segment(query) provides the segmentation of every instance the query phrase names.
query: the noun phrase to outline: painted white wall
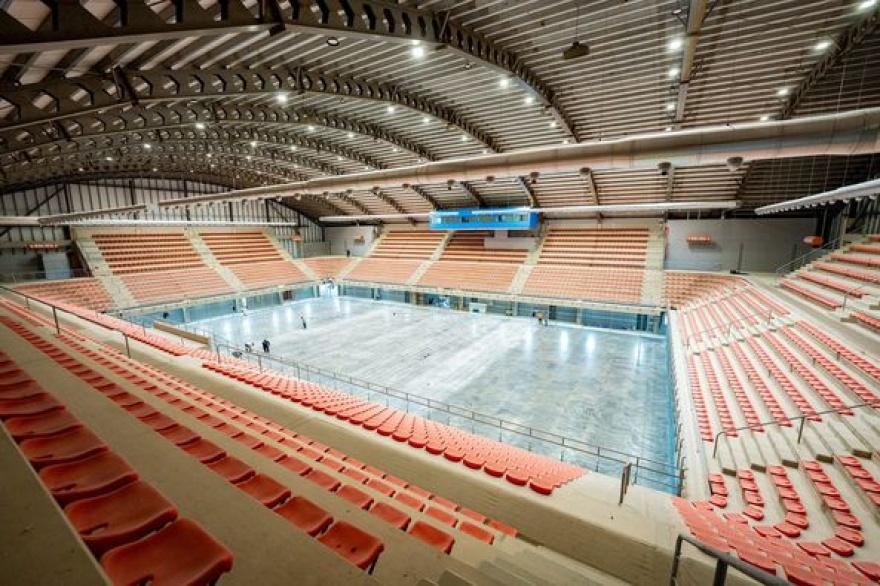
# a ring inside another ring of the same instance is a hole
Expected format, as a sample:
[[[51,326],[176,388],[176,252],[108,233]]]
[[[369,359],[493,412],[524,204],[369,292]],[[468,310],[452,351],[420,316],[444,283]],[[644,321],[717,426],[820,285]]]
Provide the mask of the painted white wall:
[[[687,220],[672,220],[668,221],[667,248],[665,269],[727,271],[734,269],[756,272],[771,272],[778,267],[810,251],[812,247],[803,243],[804,238],[813,234],[817,222],[813,219],[764,219]],[[688,245],[686,237],[699,235],[710,235],[714,242],[710,245]]]
[[[325,237],[329,245],[329,254],[345,256],[346,249],[350,250],[352,256],[366,256],[374,241],[374,226],[341,226],[339,227],[329,227],[325,229]],[[364,244],[355,244],[355,240],[360,237],[363,237]]]

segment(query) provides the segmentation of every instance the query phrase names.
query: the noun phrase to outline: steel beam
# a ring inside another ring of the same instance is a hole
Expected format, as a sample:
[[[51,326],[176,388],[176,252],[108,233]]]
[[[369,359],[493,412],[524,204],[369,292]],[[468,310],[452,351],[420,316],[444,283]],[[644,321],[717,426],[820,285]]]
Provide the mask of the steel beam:
[[[0,124],[0,130],[25,128],[31,125],[123,108],[135,99],[144,104],[262,96],[279,94],[318,93],[359,100],[370,100],[399,105],[432,116],[458,128],[477,141],[493,150],[499,150],[495,139],[454,111],[390,85],[290,68],[238,70],[214,68],[203,70],[157,70],[143,71],[121,70],[124,74],[134,92],[135,96],[125,96],[113,76],[95,74],[69,79],[58,76],[47,78],[37,84],[0,89],[0,97],[8,101],[14,110]],[[33,103],[48,95],[53,101],[45,110]]]
[[[172,21],[166,21],[143,0],[116,0],[118,11],[114,26],[96,18],[80,3],[67,0],[42,0],[52,10],[45,25],[34,32],[4,10],[0,10],[0,30],[4,30],[0,42],[0,54],[36,53],[106,45],[131,44],[181,38],[256,32],[284,26],[274,18],[275,13],[268,11],[254,16],[241,0],[223,0],[219,20],[193,0],[175,1]],[[268,4],[275,4],[275,0],[269,0]]]
[[[526,196],[531,207],[539,207],[538,199],[529,181],[525,179],[521,176],[517,176],[516,181]]]
[[[459,184],[464,192],[476,203],[478,207],[486,207],[485,201],[482,198],[476,191],[469,183],[464,181],[460,181]]]
[[[174,105],[143,110],[130,109],[122,112],[87,115],[53,123],[52,128],[58,132],[47,132],[47,127],[42,127],[39,132],[33,130],[0,132],[0,155],[47,145],[57,144],[83,138],[130,134],[134,140],[159,140],[159,131],[175,128],[192,130],[197,121],[207,122],[213,126],[248,125],[274,131],[278,136],[292,125],[313,125],[335,130],[350,132],[384,141],[428,161],[438,160],[436,154],[394,133],[388,132],[376,126],[333,115],[321,114],[311,111],[293,111],[285,109],[243,105],[226,107],[213,107],[209,110],[191,106]],[[282,143],[332,152],[377,168],[385,168],[381,162],[361,155],[354,149],[334,146],[321,140],[293,136],[285,137]]]
[[[673,126],[679,128],[684,120],[686,108],[689,86],[695,74],[696,55],[703,24],[706,18],[709,6],[709,0],[690,0],[686,28],[686,32],[682,48],[682,59],[680,67],[678,93]]]
[[[419,196],[424,200],[431,206],[433,210],[437,210],[442,209],[442,207],[437,200],[421,187],[417,185],[407,185],[403,187],[408,189],[412,192]]]
[[[796,113],[798,107],[805,96],[833,70],[848,53],[858,46],[880,26],[880,4],[868,13],[864,17],[848,27],[839,35],[828,49],[825,55],[802,80],[796,89],[791,92],[779,115],[779,119],[788,119]]]

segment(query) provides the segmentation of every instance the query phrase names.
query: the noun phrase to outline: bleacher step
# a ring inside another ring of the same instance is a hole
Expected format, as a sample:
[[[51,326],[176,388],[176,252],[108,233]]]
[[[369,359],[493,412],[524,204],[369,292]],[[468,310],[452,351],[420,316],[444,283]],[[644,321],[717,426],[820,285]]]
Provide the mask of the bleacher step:
[[[858,457],[871,458],[872,450],[866,445],[842,422],[834,420],[828,420],[829,427],[844,444],[849,452]]]
[[[506,586],[546,586],[545,582],[535,582],[524,576],[511,570],[496,564],[496,560],[491,561],[483,561],[476,568],[490,578],[493,579]]]
[[[540,568],[541,576],[555,584],[576,584],[588,586],[600,586],[623,585],[625,582],[589,566],[580,563],[572,559],[563,557],[558,553],[543,547],[534,548],[530,547],[517,552],[516,562],[527,562],[531,567]]]

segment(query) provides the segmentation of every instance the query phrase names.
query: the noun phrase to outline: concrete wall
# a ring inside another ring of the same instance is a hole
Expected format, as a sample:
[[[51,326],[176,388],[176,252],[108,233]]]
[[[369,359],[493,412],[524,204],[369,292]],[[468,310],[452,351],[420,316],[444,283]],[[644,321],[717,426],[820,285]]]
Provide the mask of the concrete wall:
[[[345,256],[346,249],[350,250],[352,256],[366,256],[374,241],[374,226],[342,226],[338,227],[329,227],[325,229],[325,236],[330,245],[328,254]],[[355,244],[355,240],[360,237],[363,237],[363,244]]]
[[[771,272],[781,265],[809,252],[812,248],[802,243],[805,236],[814,235],[816,223],[815,219],[765,219],[683,220],[672,220],[668,221],[666,269],[722,271],[736,269],[755,272]],[[712,236],[713,245],[689,245],[685,238],[699,235]]]

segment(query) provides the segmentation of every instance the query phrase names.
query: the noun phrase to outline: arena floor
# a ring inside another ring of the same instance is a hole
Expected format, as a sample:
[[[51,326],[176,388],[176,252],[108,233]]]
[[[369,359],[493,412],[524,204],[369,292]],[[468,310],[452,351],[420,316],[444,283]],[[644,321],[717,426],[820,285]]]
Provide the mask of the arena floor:
[[[257,350],[265,337],[271,341],[271,354],[396,389],[431,398],[605,448],[611,448],[669,465],[674,464],[674,419],[667,367],[667,349],[665,337],[561,325],[541,326],[531,319],[476,314],[345,297],[325,297],[288,303],[283,306],[190,322],[193,326],[239,345],[252,342]],[[561,450],[506,432],[502,440],[560,457]],[[450,424],[486,435],[498,432],[454,417]],[[565,459],[576,459],[577,454],[566,451]],[[601,468],[614,474],[614,466]]]

